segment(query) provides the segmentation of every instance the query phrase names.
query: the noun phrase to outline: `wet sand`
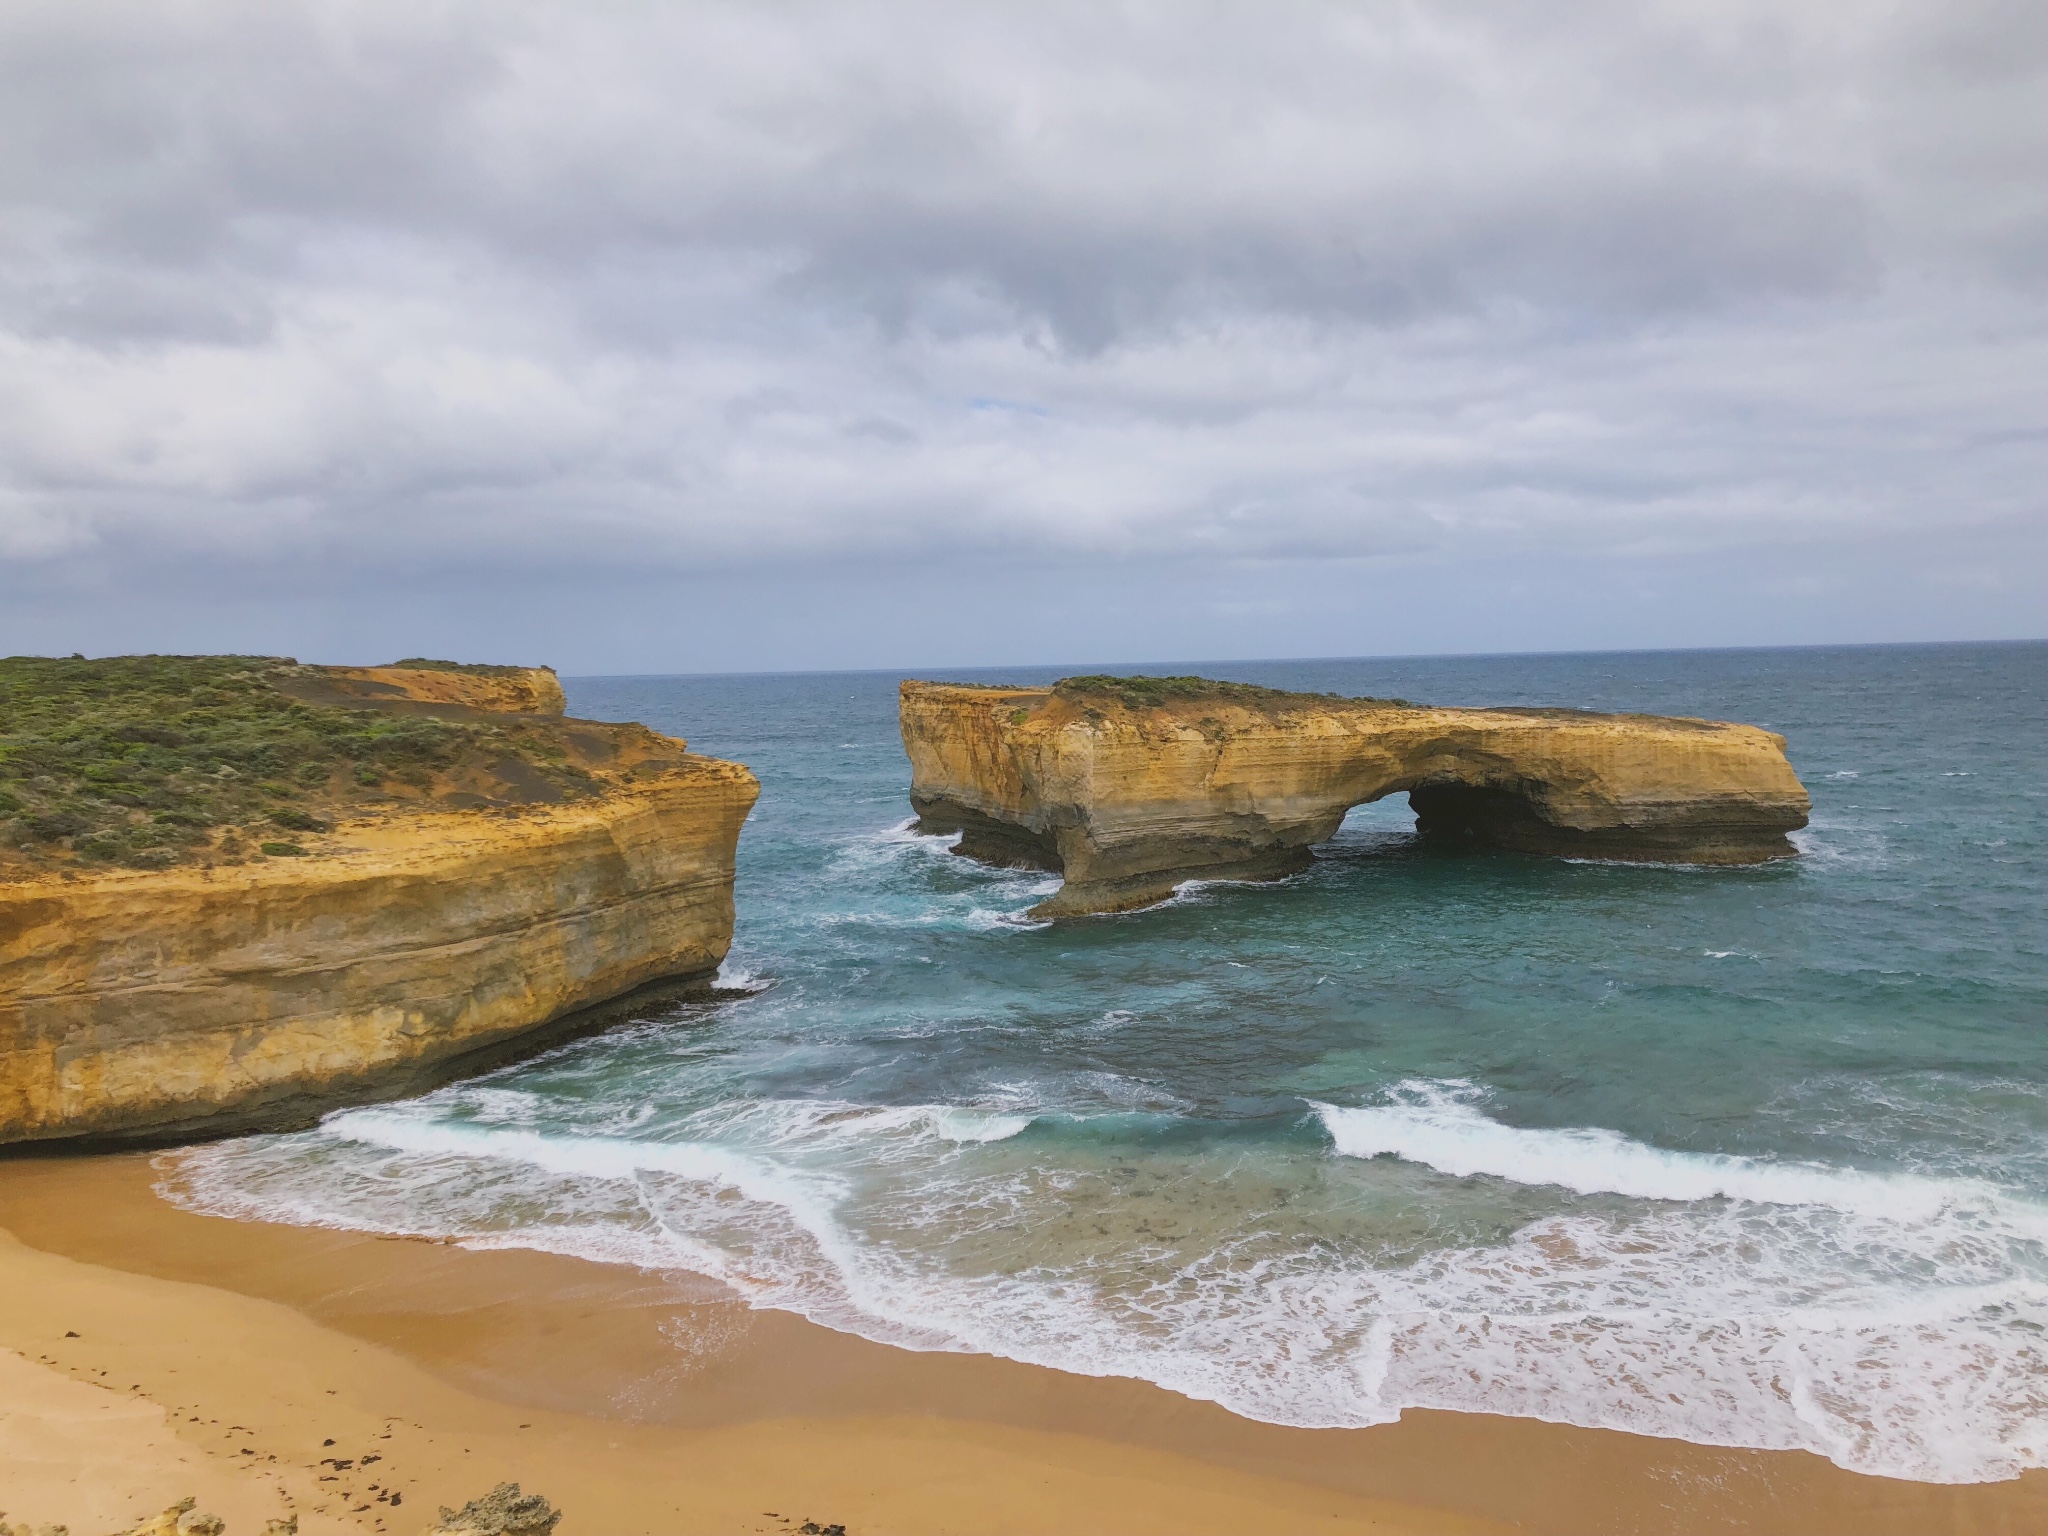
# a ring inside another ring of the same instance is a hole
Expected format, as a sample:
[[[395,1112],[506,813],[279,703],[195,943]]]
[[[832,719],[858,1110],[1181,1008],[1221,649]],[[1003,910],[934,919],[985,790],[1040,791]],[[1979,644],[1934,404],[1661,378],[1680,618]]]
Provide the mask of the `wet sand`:
[[[558,1536],[788,1531],[805,1520],[845,1523],[851,1536],[1082,1532],[1530,1532],[1549,1536],[1736,1531],[1788,1536],[1988,1536],[2048,1531],[2048,1472],[1994,1485],[1938,1486],[1858,1476],[1805,1453],[1734,1451],[1510,1418],[1412,1411],[1396,1424],[1363,1430],[1304,1431],[1257,1424],[1133,1380],[1088,1378],[976,1356],[909,1353],[835,1333],[786,1314],[753,1311],[695,1276],[654,1276],[565,1257],[220,1220],[181,1212],[154,1194],[150,1159],[137,1155],[0,1159],[0,1284],[0,1375],[0,1507],[10,1520],[112,1529],[113,1505],[215,1488],[232,1536],[261,1532],[260,1512],[297,1511],[304,1533],[422,1530],[439,1503],[460,1503],[505,1478],[545,1493],[567,1511]]]

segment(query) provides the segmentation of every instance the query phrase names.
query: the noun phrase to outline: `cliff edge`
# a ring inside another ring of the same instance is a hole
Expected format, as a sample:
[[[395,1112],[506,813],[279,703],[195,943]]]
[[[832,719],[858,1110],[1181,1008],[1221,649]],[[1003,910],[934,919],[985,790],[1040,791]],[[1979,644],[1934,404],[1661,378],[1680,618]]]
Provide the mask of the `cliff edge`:
[[[551,671],[415,662],[375,668],[306,668],[283,658],[142,658],[0,661],[0,1143],[80,1136],[166,1138],[304,1123],[331,1106],[403,1093],[572,1026],[592,1009],[649,985],[713,972],[731,944],[736,838],[759,788],[745,767],[688,753],[685,743],[637,725],[570,720]]]
[[[1806,825],[1809,803],[1776,735],[1751,725],[1566,710],[1429,708],[1396,701],[1285,693],[1201,678],[1069,678],[1047,690],[906,682],[901,686],[900,719],[921,830],[962,833],[958,851],[987,861],[1059,870],[1064,887],[1036,910],[1041,916],[1116,911],[1162,901],[1183,880],[1277,878],[1302,869],[1352,806],[1405,790],[1425,836],[1518,851],[1621,860],[1739,865],[1793,856],[1787,833]]]

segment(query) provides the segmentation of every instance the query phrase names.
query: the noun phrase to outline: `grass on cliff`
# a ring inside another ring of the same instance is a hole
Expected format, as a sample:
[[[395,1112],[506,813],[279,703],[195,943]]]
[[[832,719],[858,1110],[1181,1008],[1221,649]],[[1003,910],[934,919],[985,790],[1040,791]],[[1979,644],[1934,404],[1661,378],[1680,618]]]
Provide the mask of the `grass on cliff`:
[[[387,665],[395,669],[463,673],[488,676],[510,676],[523,674],[533,669],[515,665],[457,662],[448,660],[416,657],[402,659]]]
[[[564,799],[590,793],[596,782],[569,762],[549,719],[537,717],[533,725],[444,719],[304,704],[277,687],[302,671],[290,658],[240,656],[143,656],[100,659],[17,657],[0,660],[0,861],[160,868],[190,860],[303,855],[302,837],[326,831],[334,819],[369,807],[432,799],[445,808],[449,778],[466,765],[516,760],[539,773]]]
[[[1082,704],[1110,699],[1134,709],[1152,709],[1170,704],[1221,701],[1257,707],[1273,707],[1293,701],[1330,701],[1408,707],[1410,701],[1290,691],[1188,675],[1163,676],[1080,675],[1059,680],[1052,689],[1055,694]]]

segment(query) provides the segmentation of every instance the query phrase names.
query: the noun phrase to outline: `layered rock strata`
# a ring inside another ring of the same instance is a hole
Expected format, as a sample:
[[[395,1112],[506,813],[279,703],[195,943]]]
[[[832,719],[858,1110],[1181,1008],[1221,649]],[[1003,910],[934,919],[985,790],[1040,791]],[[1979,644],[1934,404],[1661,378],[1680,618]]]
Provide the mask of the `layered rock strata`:
[[[279,857],[140,870],[63,865],[0,882],[0,1143],[83,1136],[161,1139],[302,1123],[330,1106],[413,1091],[470,1064],[575,1026],[595,1008],[654,984],[712,973],[731,942],[736,839],[759,788],[746,767],[688,753],[684,743],[637,726],[558,719],[545,744],[576,793],[516,762],[443,799],[361,806]],[[470,694],[448,672],[303,668],[306,694],[357,692],[342,708],[392,698],[474,721],[509,720],[504,704],[559,714],[561,695],[551,673],[488,677]]]
[[[1701,720],[1559,710],[1430,708],[1389,701],[1280,693],[1196,679],[1095,679],[1031,690],[904,682],[899,703],[903,741],[913,769],[911,799],[924,831],[962,834],[957,851],[986,861],[1061,871],[1064,886],[1035,910],[1049,916],[1134,909],[1163,899],[1188,879],[1276,879],[1304,868],[1351,807],[1405,790],[1426,837],[1514,851],[1616,860],[1745,865],[1794,855],[1787,834],[1807,824],[1808,797],[1785,757],[1783,737],[1753,726]]]

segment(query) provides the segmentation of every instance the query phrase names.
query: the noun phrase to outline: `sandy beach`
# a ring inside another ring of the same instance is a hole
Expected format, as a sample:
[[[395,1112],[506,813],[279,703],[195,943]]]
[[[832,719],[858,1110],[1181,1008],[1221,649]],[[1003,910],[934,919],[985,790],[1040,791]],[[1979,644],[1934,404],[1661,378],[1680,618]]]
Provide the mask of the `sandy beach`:
[[[690,1275],[653,1276],[561,1257],[237,1222],[183,1213],[157,1196],[147,1155],[0,1161],[0,1459],[5,1519],[93,1534],[192,1494],[241,1534],[294,1512],[304,1533],[423,1530],[437,1508],[514,1479],[565,1509],[562,1533],[776,1532],[837,1521],[859,1536],[1047,1532],[1601,1532],[2024,1533],[2048,1527],[2048,1474],[1992,1485],[1936,1486],[1857,1476],[1810,1455],[1735,1451],[1482,1415],[1411,1412],[1398,1424],[1357,1431],[1300,1431],[1252,1423],[1135,1381],[1078,1377],[1004,1361],[893,1350],[743,1305]]]

